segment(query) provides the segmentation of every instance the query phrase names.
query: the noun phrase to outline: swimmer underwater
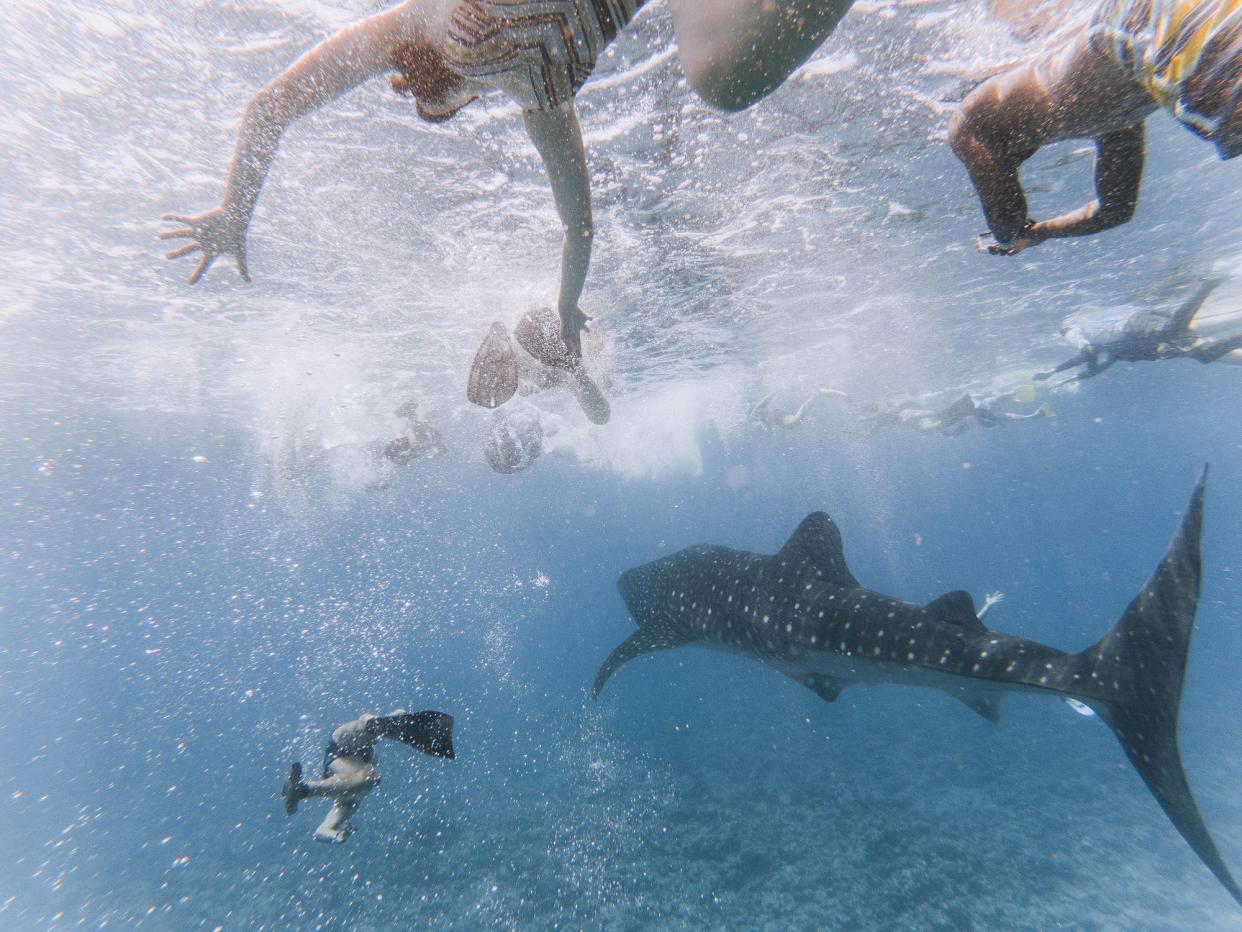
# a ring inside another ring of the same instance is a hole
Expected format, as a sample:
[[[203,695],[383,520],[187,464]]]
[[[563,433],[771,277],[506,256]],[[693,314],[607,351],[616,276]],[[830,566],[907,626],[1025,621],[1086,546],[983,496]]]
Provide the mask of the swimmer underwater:
[[[451,759],[455,757],[452,741],[453,717],[447,714],[433,711],[410,713],[398,708],[385,717],[367,713],[334,729],[325,751],[322,779],[304,781],[300,762],[292,764],[290,775],[281,791],[287,816],[295,815],[300,802],[308,797],[325,796],[333,800],[332,806],[314,833],[315,840],[330,843],[344,843],[355,830],[351,820],[360,804],[381,781],[375,744],[380,739],[398,741],[432,756]]]
[[[1136,210],[1144,163],[1144,119],[1162,107],[1192,132],[1215,145],[1220,158],[1228,160],[1242,152],[1242,0],[1102,0],[1087,24],[1062,46],[983,83],[965,99],[949,125],[950,144],[969,172],[994,240],[986,249],[994,255],[1012,255],[1048,239],[1092,235],[1128,222]],[[1040,222],[1029,218],[1018,167],[1043,146],[1069,138],[1090,138],[1096,143],[1095,199],[1071,212]]]

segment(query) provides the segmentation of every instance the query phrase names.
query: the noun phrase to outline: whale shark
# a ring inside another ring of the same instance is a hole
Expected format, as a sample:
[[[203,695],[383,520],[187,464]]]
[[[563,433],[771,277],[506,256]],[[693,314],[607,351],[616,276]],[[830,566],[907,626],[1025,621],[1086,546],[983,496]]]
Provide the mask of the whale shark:
[[[638,630],[610,653],[592,684],[595,698],[622,664],[652,652],[694,644],[742,655],[766,663],[830,703],[853,684],[893,683],[942,689],[990,721],[999,722],[999,703],[1006,694],[1018,692],[1053,696],[1094,712],[1109,726],[1153,795],[1187,843],[1241,906],[1242,895],[1202,819],[1184,773],[1177,742],[1178,714],[1201,578],[1200,544],[1207,468],[1203,468],[1181,523],[1156,570],[1114,625],[1097,643],[1075,654],[986,628],[969,593],[952,591],[922,605],[863,588],[847,566],[839,528],[827,514],[818,511],[806,517],[778,553],[772,556],[709,545],[693,546],[623,573],[617,585]]]

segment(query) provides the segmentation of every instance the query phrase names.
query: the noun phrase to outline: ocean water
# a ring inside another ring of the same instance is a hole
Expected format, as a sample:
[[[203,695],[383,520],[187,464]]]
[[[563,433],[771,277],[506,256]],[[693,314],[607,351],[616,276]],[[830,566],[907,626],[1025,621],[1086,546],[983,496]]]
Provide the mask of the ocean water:
[[[360,0],[265,0],[182,4],[120,1],[7,6],[0,304],[0,776],[0,928],[289,929],[531,928],[1242,929],[1242,911],[1178,836],[1104,724],[1053,700],[1010,696],[995,726],[939,692],[856,685],[831,705],[755,661],[689,647],[634,660],[592,701],[589,686],[604,657],[634,629],[614,584],[621,571],[699,542],[773,553],[808,512],[822,508],[840,523],[851,569],[866,587],[918,602],[953,589],[1006,593],[987,624],[1070,651],[1089,646],[1112,625],[1160,559],[1203,463],[1209,463],[1202,595],[1182,702],[1180,744],[1191,786],[1227,863],[1242,870],[1242,632],[1242,432],[1238,368],[1181,362],[1120,366],[1074,390],[1038,388],[1056,416],[952,437],[866,428],[854,407],[823,398],[800,427],[766,434],[745,419],[766,392],[786,411],[823,384],[867,401],[1023,390],[1032,373],[1068,357],[1059,322],[1082,308],[1175,303],[1207,275],[1242,276],[1237,170],[1161,114],[1150,119],[1143,201],[1128,227],[1001,260],[975,253],[980,209],[943,136],[952,105],[991,69],[1056,40],[1050,29],[1023,40],[977,2],[859,3],[803,72],[747,114],[712,113],[684,86],[663,3],[653,3],[609,54],[579,100],[594,185],[598,245],[583,305],[597,319],[587,361],[612,401],[612,423],[592,427],[563,390],[534,395],[547,431],[543,458],[519,476],[492,473],[480,453],[488,415],[463,397],[468,362],[492,319],[510,324],[554,294],[559,231],[539,166],[513,107],[488,99],[444,126],[428,127],[377,81],[288,132],[250,233],[251,286],[222,261],[194,289],[155,239],[162,211],[202,211],[217,202],[238,117],[248,96],[318,38],[380,7]],[[456,716],[457,759],[439,762],[396,746],[380,749],[383,777],[345,846],[312,841],[322,799],[287,820],[278,793],[293,759],[317,769],[330,729],[365,710],[439,708]],[[1091,162],[1069,143],[1040,153],[1023,172],[1038,216],[1086,199]],[[366,451],[400,429],[396,407],[415,397],[444,434],[447,455],[385,472]]]

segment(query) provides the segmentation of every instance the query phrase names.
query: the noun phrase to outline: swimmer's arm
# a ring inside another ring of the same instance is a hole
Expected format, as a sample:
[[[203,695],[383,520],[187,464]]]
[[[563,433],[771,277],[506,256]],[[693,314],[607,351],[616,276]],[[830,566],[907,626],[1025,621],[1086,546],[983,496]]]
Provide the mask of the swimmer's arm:
[[[1009,140],[1021,131],[1016,107],[1008,102],[1005,87],[1016,79],[1007,74],[987,82],[970,95],[951,119],[949,129],[949,145],[966,168],[981,204],[989,228],[998,244],[1010,244],[1018,236],[1027,220],[1027,202],[1019,177],[1020,165],[1037,150],[1029,147],[1018,150],[1009,145]]]
[[[248,221],[285,128],[294,121],[391,67],[389,63],[392,46],[402,39],[408,14],[402,7],[368,18],[339,32],[308,52],[249,101],[234,149],[223,205]]]
[[[189,239],[187,243],[168,252],[164,258],[173,259],[196,251],[202,254],[188,281],[194,285],[220,255],[233,254],[241,277],[249,282],[246,254],[246,235],[255,204],[285,128],[294,120],[386,69],[391,46],[411,32],[410,11],[404,6],[374,16],[340,32],[313,49],[249,101],[237,138],[223,200],[217,208],[195,215],[165,214],[162,219],[184,224],[183,228],[161,231],[159,239]]]
[[[526,128],[546,167],[564,234],[558,307],[563,338],[571,355],[576,358],[581,354],[580,331],[586,328],[587,316],[577,307],[590,265],[593,237],[590,182],[580,127],[572,103],[545,111],[523,111]]]
[[[1004,593],[999,591],[998,592],[986,594],[982,605],[976,613],[978,620],[982,621],[993,606],[1004,600]]]
[[[1025,234],[1040,242],[1045,239],[1090,235],[1124,224],[1132,218],[1137,205],[1144,163],[1144,127],[1141,123],[1101,136],[1096,141],[1098,151],[1095,169],[1095,183],[1097,198],[1076,210],[1055,218],[1034,224]]]

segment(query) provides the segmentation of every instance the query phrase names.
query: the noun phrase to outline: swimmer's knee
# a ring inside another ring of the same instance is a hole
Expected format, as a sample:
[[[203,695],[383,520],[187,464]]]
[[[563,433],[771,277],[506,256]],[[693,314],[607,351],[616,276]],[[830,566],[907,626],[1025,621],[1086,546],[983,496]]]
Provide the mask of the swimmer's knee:
[[[770,93],[770,88],[761,89],[745,88],[741,82],[710,66],[699,66],[687,65],[686,70],[689,83],[699,97],[710,106],[716,109],[731,113],[744,111]]]
[[[742,95],[722,89],[706,87],[696,89],[700,97],[713,108],[728,113],[736,113],[744,111],[766,95]]]

